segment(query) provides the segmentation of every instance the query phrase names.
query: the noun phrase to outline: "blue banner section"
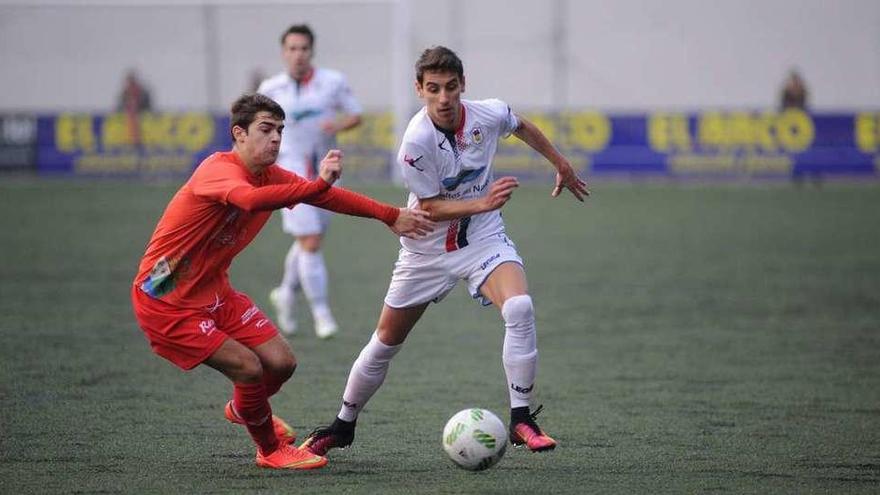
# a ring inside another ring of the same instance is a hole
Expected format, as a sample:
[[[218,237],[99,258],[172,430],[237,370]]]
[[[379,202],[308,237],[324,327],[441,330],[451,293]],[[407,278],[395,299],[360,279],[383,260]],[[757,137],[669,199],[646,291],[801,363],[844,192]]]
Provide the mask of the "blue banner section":
[[[229,118],[201,112],[181,113],[146,113],[134,116],[119,113],[100,115],[68,113],[37,118],[37,163],[39,172],[45,174],[105,175],[118,176],[171,176],[188,175],[198,163],[216,150],[230,149]]]
[[[577,168],[592,176],[599,175],[741,178],[778,177],[795,177],[804,175],[877,177],[880,170],[880,111],[852,114],[809,114],[796,110],[782,111],[709,111],[697,113],[658,112],[647,114],[606,114],[599,112],[563,114],[527,114],[569,158]],[[513,171],[539,173],[549,166],[518,140],[507,140],[500,148],[497,168]]]
[[[608,113],[597,111],[523,114],[543,130],[571,161],[576,168],[591,176],[747,178],[815,176],[851,176],[869,178],[880,177],[880,112],[810,114],[800,111],[710,111],[698,112]],[[145,114],[133,118],[123,114],[59,114],[37,118],[37,163],[40,173],[51,174],[146,176],[188,174],[209,153],[231,148],[228,117],[197,112]],[[389,178],[396,145],[390,113],[365,114],[363,125],[339,136],[339,146],[345,151],[346,175],[381,180]],[[523,177],[552,175],[553,170],[545,160],[516,138],[501,142],[495,164],[498,174],[515,174]]]

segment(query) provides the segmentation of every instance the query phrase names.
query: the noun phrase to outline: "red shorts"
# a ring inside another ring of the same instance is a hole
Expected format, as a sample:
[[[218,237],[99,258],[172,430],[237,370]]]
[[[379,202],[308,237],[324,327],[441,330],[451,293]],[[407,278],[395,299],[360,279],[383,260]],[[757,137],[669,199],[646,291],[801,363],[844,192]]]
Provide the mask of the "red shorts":
[[[254,303],[245,294],[233,291],[213,308],[195,309],[180,308],[149,296],[134,285],[132,291],[132,302],[135,315],[154,352],[186,371],[199,365],[216,351],[226,339],[231,338],[251,349],[266,342],[278,334],[276,327]]]

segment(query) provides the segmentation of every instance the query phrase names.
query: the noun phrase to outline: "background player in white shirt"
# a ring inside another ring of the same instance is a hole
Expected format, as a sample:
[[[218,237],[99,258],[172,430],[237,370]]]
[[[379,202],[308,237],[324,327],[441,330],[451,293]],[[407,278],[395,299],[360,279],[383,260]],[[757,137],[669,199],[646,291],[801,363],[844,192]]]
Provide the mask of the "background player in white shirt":
[[[534,315],[522,263],[513,243],[506,237],[499,210],[510,198],[518,180],[510,176],[494,180],[492,165],[498,139],[512,133],[548,159],[557,171],[554,198],[567,188],[580,202],[589,192],[570,164],[535,125],[511,112],[507,105],[499,100],[467,101],[460,98],[465,86],[462,63],[455,53],[443,46],[425,50],[416,65],[416,90],[427,105],[410,120],[397,158],[409,191],[409,206],[417,205],[438,222],[438,228],[420,241],[404,240],[375,333],[354,362],[344,391],[341,411],[330,426],[318,428],[307,438],[302,447],[322,456],[331,448],[348,446],[353,440],[356,417],[384,380],[390,362],[429,304],[440,300],[462,279],[475,299],[499,308],[506,327],[502,355],[511,406],[510,441],[534,451],[552,450],[557,443],[534,422],[539,409],[529,410],[537,369],[537,351]]]
[[[320,158],[335,147],[335,134],[360,125],[362,108],[353,95],[343,74],[339,72],[312,66],[314,35],[308,25],[292,25],[281,37],[282,57],[286,66],[286,71],[264,81],[257,90],[281,104],[288,117],[277,164],[307,179],[315,177]],[[296,289],[301,287],[311,307],[317,337],[328,338],[338,332],[338,326],[329,307],[327,270],[321,250],[322,239],[328,225],[330,212],[310,205],[300,204],[294,208],[281,210],[284,231],[295,237],[294,241],[285,258],[284,273],[280,285],[269,294],[278,314],[279,328],[287,335],[297,332],[294,309]]]

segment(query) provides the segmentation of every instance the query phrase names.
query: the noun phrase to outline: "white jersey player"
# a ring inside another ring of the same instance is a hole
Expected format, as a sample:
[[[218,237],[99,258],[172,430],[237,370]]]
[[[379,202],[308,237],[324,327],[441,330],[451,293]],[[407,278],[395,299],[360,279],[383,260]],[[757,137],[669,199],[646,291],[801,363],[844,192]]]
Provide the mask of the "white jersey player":
[[[361,106],[354,97],[343,74],[333,70],[317,68],[312,65],[314,35],[307,25],[293,25],[282,36],[282,55],[288,70],[264,81],[257,90],[279,103],[286,113],[286,125],[278,159],[278,165],[310,180],[316,175],[320,158],[336,146],[336,133],[355,127],[360,123]],[[329,222],[330,212],[310,205],[300,204],[294,208],[281,210],[283,230],[296,238],[285,258],[283,281],[270,295],[278,313],[279,328],[288,335],[296,332],[294,308],[296,289],[301,287],[309,302],[318,337],[327,338],[338,332],[338,326],[329,308],[327,282],[327,272],[321,249],[321,243]]]
[[[499,138],[512,133],[548,159],[557,170],[554,198],[566,187],[581,202],[589,192],[568,161],[532,123],[512,113],[506,104],[498,100],[461,101],[465,80],[460,59],[448,48],[436,47],[424,51],[416,65],[416,90],[426,105],[409,123],[397,158],[410,193],[409,203],[429,212],[441,228],[417,241],[404,240],[376,330],[352,366],[339,413],[331,425],[314,430],[301,447],[323,456],[330,449],[351,444],[358,414],[383,382],[390,362],[429,304],[441,299],[462,279],[473,297],[498,308],[506,326],[502,355],[511,407],[510,441],[534,451],[552,450],[557,443],[535,423],[540,407],[532,412],[530,402],[537,372],[537,351],[535,321],[522,262],[513,243],[506,237],[499,210],[509,199],[518,183],[514,177],[493,178],[492,163]]]

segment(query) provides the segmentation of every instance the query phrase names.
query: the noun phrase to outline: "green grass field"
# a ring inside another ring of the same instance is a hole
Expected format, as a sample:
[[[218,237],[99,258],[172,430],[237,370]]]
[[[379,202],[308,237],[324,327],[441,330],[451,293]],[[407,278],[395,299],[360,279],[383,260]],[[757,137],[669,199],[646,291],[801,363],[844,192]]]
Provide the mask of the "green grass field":
[[[16,179],[0,180],[0,337],[0,399],[0,493],[195,493],[212,492],[413,494],[418,493],[878,493],[880,480],[880,185],[833,184],[799,189],[788,184],[754,185],[598,184],[588,204],[549,199],[549,188],[522,186],[504,211],[509,233],[525,259],[536,308],[541,356],[537,401],[546,405],[540,422],[561,444],[555,452],[539,455],[511,449],[497,467],[479,474],[460,470],[447,460],[439,442],[445,419],[466,406],[483,406],[506,418],[507,400],[500,358],[502,324],[496,309],[477,307],[461,288],[428,312],[394,362],[385,384],[361,417],[355,446],[331,454],[331,465],[317,472],[270,472],[253,466],[254,450],[245,431],[226,422],[221,411],[232,390],[225,378],[209,368],[183,373],[151,353],[130,312],[129,285],[145,243],[176,185]],[[303,434],[334,417],[350,364],[373,329],[396,255],[397,241],[379,222],[337,217],[329,235],[325,256],[331,261],[332,304],[344,332],[330,343],[317,341],[304,314],[301,334],[291,339],[301,365],[272,405]],[[287,242],[275,217],[233,267],[232,281],[268,311],[267,291],[277,282]],[[391,187],[357,186],[360,190],[399,204],[404,193]]]

